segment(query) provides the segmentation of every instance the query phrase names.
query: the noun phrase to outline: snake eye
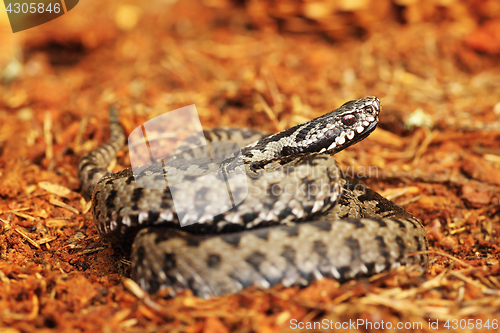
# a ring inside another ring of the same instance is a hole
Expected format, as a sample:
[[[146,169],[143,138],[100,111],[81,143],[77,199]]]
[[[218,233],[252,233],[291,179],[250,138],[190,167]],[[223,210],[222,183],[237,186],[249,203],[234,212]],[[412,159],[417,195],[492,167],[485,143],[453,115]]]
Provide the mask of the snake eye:
[[[346,126],[352,126],[356,121],[356,116],[352,114],[349,114],[342,117],[342,123]]]

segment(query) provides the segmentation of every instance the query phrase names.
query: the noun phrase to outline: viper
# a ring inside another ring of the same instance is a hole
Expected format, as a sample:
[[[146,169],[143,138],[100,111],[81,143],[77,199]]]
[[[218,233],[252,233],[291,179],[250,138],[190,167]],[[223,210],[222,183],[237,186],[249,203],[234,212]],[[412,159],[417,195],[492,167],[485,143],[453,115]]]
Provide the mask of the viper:
[[[93,219],[100,234],[114,244],[131,249],[131,277],[147,292],[153,293],[161,289],[171,297],[188,288],[196,295],[204,298],[237,292],[249,286],[267,288],[277,284],[286,286],[305,285],[324,277],[342,281],[374,275],[404,265],[427,265],[427,238],[421,222],[410,213],[352,178],[343,174],[332,155],[366,138],[377,126],[381,109],[379,98],[367,97],[345,103],[336,110],[278,133],[270,135],[254,130],[219,128],[203,131],[203,138],[189,139],[182,144],[195,149],[181,150],[168,161],[149,165],[141,169],[127,169],[113,174],[106,169],[124,144],[125,136],[116,111],[112,108],[110,114],[110,138],[108,142],[84,155],[78,164],[78,172],[83,191],[91,195]],[[236,143],[241,149],[233,149],[221,158],[215,171],[204,164],[197,148],[205,139],[212,144],[222,141]],[[233,198],[227,204],[221,201],[229,189]],[[168,183],[162,187],[154,186],[159,179]]]

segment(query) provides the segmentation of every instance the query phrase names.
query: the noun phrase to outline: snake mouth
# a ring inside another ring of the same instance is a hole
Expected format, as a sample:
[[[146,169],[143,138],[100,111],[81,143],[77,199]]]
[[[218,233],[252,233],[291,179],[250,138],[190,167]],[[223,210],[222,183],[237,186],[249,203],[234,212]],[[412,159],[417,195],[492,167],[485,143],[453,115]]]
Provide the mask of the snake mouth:
[[[378,121],[375,121],[370,124],[369,124],[367,128],[365,129],[359,134],[360,140],[365,138],[374,131],[377,125],[378,125]]]
[[[329,146],[320,150],[319,152],[322,153],[324,152],[332,155],[350,146],[355,144],[364,139],[373,132],[378,124],[378,120],[376,119],[367,126],[359,133],[354,130],[347,131],[340,134],[332,138],[333,139],[329,142]]]

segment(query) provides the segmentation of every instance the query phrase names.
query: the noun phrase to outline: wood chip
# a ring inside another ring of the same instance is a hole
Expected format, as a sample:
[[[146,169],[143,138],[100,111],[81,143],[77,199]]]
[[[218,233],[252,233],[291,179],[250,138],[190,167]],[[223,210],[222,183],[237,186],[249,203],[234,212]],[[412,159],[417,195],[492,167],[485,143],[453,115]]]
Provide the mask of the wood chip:
[[[128,278],[124,278],[126,279],[123,279],[123,284],[126,288],[130,292],[137,297],[137,298],[142,299],[147,295],[145,291],[134,281]]]
[[[82,214],[85,214],[90,211],[90,210],[92,206],[92,201],[88,201],[90,202],[86,202],[83,206],[82,204],[83,208]]]
[[[60,228],[70,226],[75,226],[79,224],[79,222],[75,222],[71,223],[69,218],[55,218],[53,219],[49,219],[45,220],[45,224],[47,228]]]
[[[47,191],[53,194],[66,198],[71,199],[76,193],[73,192],[67,188],[63,186],[56,184],[51,183],[46,181],[38,182],[38,186]]]
[[[0,211],[0,214],[9,213],[11,213],[23,211],[29,210],[32,208],[26,207],[23,208],[13,209],[10,210]]]
[[[34,219],[36,218],[30,215],[17,212],[14,212],[12,213],[18,216],[28,220],[32,221],[36,220]]]
[[[80,212],[75,208],[66,204],[65,203],[60,201],[56,199],[52,199],[48,201],[54,205],[58,206],[62,208],[64,208],[76,214],[80,214]]]

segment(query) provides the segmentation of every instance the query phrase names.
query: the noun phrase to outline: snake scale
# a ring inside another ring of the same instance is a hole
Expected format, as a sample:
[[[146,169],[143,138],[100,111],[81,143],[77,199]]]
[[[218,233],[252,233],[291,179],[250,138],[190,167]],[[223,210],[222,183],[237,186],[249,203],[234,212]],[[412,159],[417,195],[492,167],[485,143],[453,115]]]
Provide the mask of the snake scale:
[[[243,201],[220,215],[193,216],[201,222],[181,227],[170,188],[152,189],[139,186],[131,169],[109,174],[106,168],[124,144],[125,136],[115,111],[110,112],[110,140],[81,158],[78,168],[79,177],[83,190],[92,195],[92,215],[100,234],[106,239],[131,249],[131,277],[149,294],[165,288],[170,296],[189,288],[196,295],[204,298],[237,292],[249,286],[267,288],[279,283],[285,286],[304,285],[324,277],[341,281],[373,275],[403,265],[419,264],[426,266],[429,258],[424,254],[409,255],[413,252],[427,250],[427,240],[423,226],[413,215],[352,178],[342,174],[332,155],[365,138],[377,127],[381,103],[375,96],[347,102],[337,109],[317,118],[273,135],[265,135],[257,131],[219,128],[203,132],[209,142],[234,140],[242,147],[240,159],[243,163],[244,175],[243,181],[249,190]],[[211,211],[211,202],[216,203],[220,194],[204,189],[202,180],[200,187],[186,187],[209,202],[201,210]],[[181,177],[189,178],[193,169],[174,165],[160,167],[160,173],[176,172],[182,168]],[[225,189],[221,173],[211,180]],[[231,162],[223,162],[221,169],[228,170]]]

